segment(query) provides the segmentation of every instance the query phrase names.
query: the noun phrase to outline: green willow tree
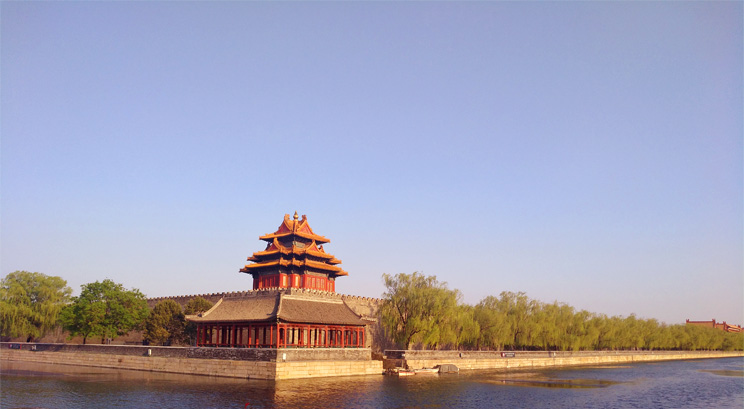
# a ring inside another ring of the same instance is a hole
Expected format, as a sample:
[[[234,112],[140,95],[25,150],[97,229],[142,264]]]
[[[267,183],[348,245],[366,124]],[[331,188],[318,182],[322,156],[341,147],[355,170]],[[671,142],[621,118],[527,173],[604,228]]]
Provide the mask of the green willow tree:
[[[387,289],[381,308],[381,322],[387,337],[399,346],[407,349],[414,345],[425,348],[448,349],[470,348],[480,350],[550,350],[569,351],[592,350],[744,350],[744,333],[727,333],[720,330],[690,325],[667,325],[654,319],[641,319],[632,314],[627,317],[609,316],[576,309],[562,302],[545,303],[530,299],[525,293],[502,292],[499,296],[487,296],[473,307],[460,303],[460,292],[449,289],[434,278],[415,273],[411,275],[401,274],[395,276],[383,275]]]
[[[508,335],[508,343],[512,349],[522,348],[533,344],[533,339],[538,331],[534,314],[537,305],[535,301],[528,298],[524,292],[515,293],[506,291],[501,293],[496,307],[506,316],[505,323],[505,329]]]
[[[107,279],[101,282],[90,283],[81,286],[82,290],[80,296],[72,298],[72,303],[63,309],[61,319],[64,328],[68,330],[72,336],[81,335],[84,343],[92,336],[100,336],[103,344],[107,338],[114,338],[141,327],[149,312],[145,296],[138,289],[126,290],[122,285]]]
[[[64,306],[68,301],[72,291],[67,285],[66,281],[56,276],[48,276],[42,273],[22,271],[16,271],[9,274],[0,281],[0,333],[4,338],[23,337],[29,342],[43,336],[47,332],[57,326],[60,313]]]
[[[478,325],[479,329],[479,333],[476,343],[476,349],[481,349],[481,347],[498,350],[502,349],[504,345],[508,342],[508,337],[506,329],[506,313],[499,308],[499,301],[497,297],[491,296],[487,296],[478,303],[474,308],[474,319]]]
[[[457,290],[448,290],[446,283],[438,282],[435,276],[426,276],[415,271],[413,274],[382,275],[387,290],[383,295],[383,302],[381,306],[381,314],[383,326],[396,344],[400,347],[407,349],[414,343],[420,343],[426,346],[435,346],[441,343],[447,343],[458,337],[450,331],[449,326],[458,305],[460,294]]]
[[[149,344],[173,345],[187,342],[186,325],[185,317],[180,305],[172,299],[167,299],[157,303],[149,315],[145,322],[145,328],[143,337]]]

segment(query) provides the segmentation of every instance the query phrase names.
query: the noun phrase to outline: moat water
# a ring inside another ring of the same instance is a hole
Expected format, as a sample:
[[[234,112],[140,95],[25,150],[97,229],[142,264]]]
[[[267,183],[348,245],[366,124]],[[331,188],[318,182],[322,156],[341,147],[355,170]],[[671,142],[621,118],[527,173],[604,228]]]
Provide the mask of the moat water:
[[[275,381],[243,380],[119,370],[2,361],[0,374],[1,390],[0,407],[5,408],[538,408],[743,408],[744,404],[744,358],[725,358],[537,371],[527,372],[466,371],[456,375],[418,375],[401,378],[386,376],[368,376]]]

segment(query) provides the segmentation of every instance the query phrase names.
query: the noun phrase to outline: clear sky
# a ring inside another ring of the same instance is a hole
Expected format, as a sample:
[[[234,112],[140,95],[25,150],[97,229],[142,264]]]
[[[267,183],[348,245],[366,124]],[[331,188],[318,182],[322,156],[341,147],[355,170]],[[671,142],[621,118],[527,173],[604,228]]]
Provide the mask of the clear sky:
[[[381,275],[421,271],[459,289],[468,304],[503,291],[523,291],[534,300],[564,302],[593,312],[683,323],[686,318],[744,324],[742,2],[268,2],[4,2],[0,3],[1,223],[1,274],[23,269],[63,277],[77,293],[81,284],[109,278],[154,297],[251,289],[251,277],[237,272],[251,254],[264,248],[257,236],[276,230],[285,213],[306,214],[315,232],[332,239],[325,249],[339,258],[350,276],[338,279],[337,292],[377,297],[384,291]]]

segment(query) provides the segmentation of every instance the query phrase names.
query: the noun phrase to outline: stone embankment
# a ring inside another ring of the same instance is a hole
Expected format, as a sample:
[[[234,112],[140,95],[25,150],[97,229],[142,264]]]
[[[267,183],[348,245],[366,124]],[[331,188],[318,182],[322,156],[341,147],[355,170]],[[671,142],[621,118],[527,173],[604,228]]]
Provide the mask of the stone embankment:
[[[382,362],[370,360],[371,353],[369,349],[337,349],[327,348],[305,349],[270,349],[256,348],[244,349],[222,348],[160,347],[129,346],[11,343],[0,343],[0,360],[73,365],[162,372],[253,379],[286,379],[339,376],[382,374]]]
[[[101,367],[110,368],[252,379],[284,379],[360,375],[375,375],[383,373],[383,361],[370,360],[371,352],[368,348],[353,349],[327,348],[297,349],[160,347],[107,345],[49,344],[21,343],[0,343],[0,360]],[[694,351],[611,351],[593,352],[498,352],[450,351],[389,351],[385,352],[385,367],[425,368],[443,364],[453,364],[464,370],[491,369],[509,369],[524,370],[556,367],[609,365],[656,361],[736,357],[744,357],[744,352]]]
[[[738,351],[733,352],[711,351],[617,351],[543,352],[477,351],[429,351],[407,350],[385,350],[385,368],[394,367],[400,367],[413,369],[428,368],[443,364],[453,364],[462,369],[534,369],[554,367],[609,365],[657,361],[736,357],[744,357],[744,352]]]

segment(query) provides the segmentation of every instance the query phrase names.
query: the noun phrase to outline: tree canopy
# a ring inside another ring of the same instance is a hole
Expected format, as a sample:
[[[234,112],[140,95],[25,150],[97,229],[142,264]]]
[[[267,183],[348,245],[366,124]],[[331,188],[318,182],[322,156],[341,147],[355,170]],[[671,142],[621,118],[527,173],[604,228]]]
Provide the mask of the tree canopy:
[[[71,295],[71,289],[67,286],[67,282],[58,276],[48,276],[39,272],[16,271],[9,274],[0,281],[0,332],[3,337],[25,337],[29,340],[42,337],[46,332],[58,325],[59,314]]]
[[[186,327],[185,317],[180,305],[172,299],[167,299],[157,303],[151,312],[145,322],[144,339],[151,344],[173,345],[185,342],[187,338],[185,331]]]
[[[413,345],[424,348],[452,349],[533,350],[691,350],[744,350],[744,333],[728,333],[720,330],[690,325],[667,325],[652,319],[641,319],[632,314],[627,317],[609,316],[576,309],[562,302],[546,303],[531,299],[523,292],[502,292],[497,296],[486,296],[474,307],[460,302],[459,291],[448,289],[445,283],[437,282],[436,277],[414,274],[383,275],[386,288],[381,307],[381,322],[387,337],[400,347],[408,349]]]
[[[202,297],[194,297],[188,301],[184,308],[185,315],[193,315],[202,313],[212,308],[213,304]],[[196,343],[197,331],[197,326],[194,322],[186,321],[186,333],[189,342],[192,346]]]
[[[398,273],[395,277],[384,273],[383,278],[387,289],[383,296],[383,302],[381,308],[382,324],[391,336],[394,342],[401,347],[408,349],[412,343],[419,342],[429,345],[452,343],[457,337],[448,324],[455,315],[460,295],[457,290],[449,290],[445,283],[438,282],[435,276],[425,276],[415,271],[412,275]]]
[[[71,304],[64,308],[62,312],[62,321],[64,328],[70,331],[71,336],[82,335],[84,344],[89,336],[100,336],[103,340],[125,334],[141,325],[147,317],[149,312],[145,296],[138,289],[126,290],[122,285],[107,279],[101,282],[89,283],[81,286],[82,290],[80,296],[73,298]]]
[[[192,315],[201,313],[207,311],[212,308],[213,304],[207,300],[202,297],[197,296],[189,300],[184,308],[184,315]]]

